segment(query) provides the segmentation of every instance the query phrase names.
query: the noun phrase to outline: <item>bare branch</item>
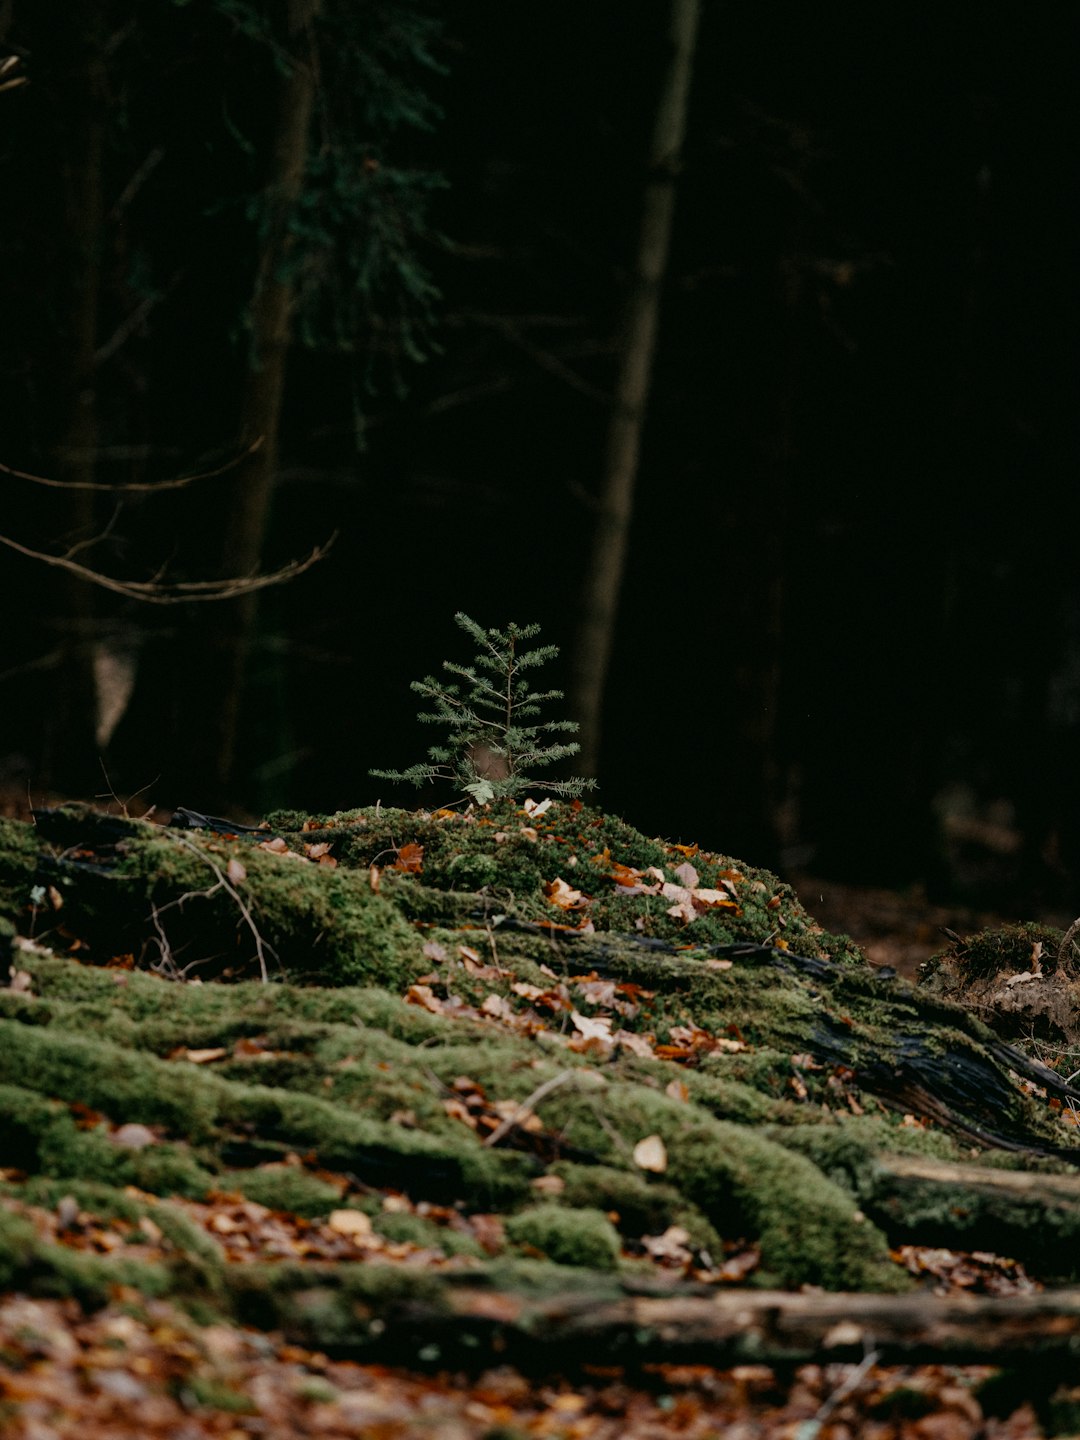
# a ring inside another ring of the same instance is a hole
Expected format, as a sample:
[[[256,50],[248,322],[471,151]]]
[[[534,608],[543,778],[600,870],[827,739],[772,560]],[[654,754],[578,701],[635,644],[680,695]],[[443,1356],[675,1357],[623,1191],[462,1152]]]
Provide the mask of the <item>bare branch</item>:
[[[53,555],[27,547],[0,533],[0,544],[28,558],[65,571],[84,581],[128,598],[151,604],[172,604],[229,600],[289,581],[302,574],[324,558],[336,538],[336,532],[323,544],[315,547],[306,559],[291,561],[274,571],[250,576],[196,582],[128,581],[119,579],[78,563],[66,555]]]
[[[209,866],[217,881],[206,890],[187,892],[159,908],[153,907],[152,918],[158,933],[164,936],[159,917],[171,908],[182,907],[187,900],[195,898],[209,898],[222,889],[233,900],[254,940],[262,981],[269,983],[268,955],[280,964],[276,951],[262,936],[251,913],[251,909],[214,860],[185,837],[177,836],[175,841]]]
[[[240,453],[217,468],[208,471],[156,481],[121,483],[82,481],[66,481],[22,471],[0,462],[0,472],[21,479],[51,488],[125,494],[148,493],[180,489],[198,481],[215,478],[236,467],[262,447],[265,437],[260,435]]]

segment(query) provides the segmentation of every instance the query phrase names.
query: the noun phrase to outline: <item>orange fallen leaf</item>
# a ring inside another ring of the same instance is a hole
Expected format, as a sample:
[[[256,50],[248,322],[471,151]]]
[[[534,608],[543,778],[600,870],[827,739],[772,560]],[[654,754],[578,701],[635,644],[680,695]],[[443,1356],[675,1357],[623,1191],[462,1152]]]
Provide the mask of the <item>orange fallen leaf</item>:
[[[198,1049],[184,1049],[183,1058],[194,1064],[206,1064],[226,1057],[228,1053],[227,1049],[223,1047],[214,1047]]]
[[[566,882],[557,876],[554,880],[545,884],[543,888],[547,899],[553,904],[563,909],[579,908],[589,902],[582,892],[572,887]]]
[[[421,873],[424,847],[416,843],[409,843],[397,849],[397,856],[394,864],[391,868],[408,873]]]
[[[410,986],[406,994],[406,1002],[418,1005],[435,1014],[442,1013],[444,1008],[443,1002],[436,997],[430,987],[417,983]]]

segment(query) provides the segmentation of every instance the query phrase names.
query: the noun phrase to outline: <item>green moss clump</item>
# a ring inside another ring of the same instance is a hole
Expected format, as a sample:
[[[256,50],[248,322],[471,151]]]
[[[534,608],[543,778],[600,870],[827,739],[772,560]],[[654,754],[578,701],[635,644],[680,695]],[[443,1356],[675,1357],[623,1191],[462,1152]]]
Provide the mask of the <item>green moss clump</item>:
[[[235,1172],[223,1177],[220,1183],[224,1189],[235,1188],[249,1199],[270,1209],[309,1218],[319,1218],[327,1215],[341,1204],[340,1193],[337,1188],[293,1165],[267,1164],[249,1171]]]
[[[1045,973],[1051,973],[1057,969],[1057,956],[1064,932],[1050,926],[1032,923],[1024,923],[983,930],[961,942],[955,942],[925,963],[921,977],[926,980],[946,962],[960,973],[973,978],[987,977],[1003,972],[1019,973],[1030,969],[1035,946],[1041,946],[1040,963]],[[1066,957],[1067,967],[1076,972],[1078,967]]]
[[[531,1207],[506,1220],[506,1233],[513,1243],[539,1251],[554,1263],[596,1270],[609,1270],[616,1266],[621,1250],[619,1234],[603,1212],[593,1209],[572,1209],[553,1204],[545,1204]]]
[[[412,1244],[425,1249],[438,1249],[448,1256],[462,1255],[482,1260],[485,1252],[471,1236],[440,1225],[422,1216],[406,1213],[382,1213],[375,1216],[373,1226],[376,1232],[391,1242]]]

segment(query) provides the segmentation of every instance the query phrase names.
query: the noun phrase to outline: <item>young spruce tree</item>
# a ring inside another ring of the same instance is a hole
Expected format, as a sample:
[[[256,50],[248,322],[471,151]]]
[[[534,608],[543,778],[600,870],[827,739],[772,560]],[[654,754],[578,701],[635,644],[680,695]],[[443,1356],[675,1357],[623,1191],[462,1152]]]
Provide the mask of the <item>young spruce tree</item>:
[[[529,772],[578,753],[578,743],[547,741],[547,735],[577,731],[577,723],[567,720],[536,720],[545,703],[564,698],[561,690],[534,691],[524,674],[556,658],[559,648],[550,645],[524,651],[519,647],[539,634],[539,624],[485,629],[460,611],[454,619],[480,648],[471,666],[445,661],[442,668],[464,684],[427,677],[410,687],[435,706],[432,711],[418,713],[419,720],[446,727],[446,743],[429,748],[429,761],[416,764],[403,771],[370,770],[371,776],[420,786],[441,779],[453,780],[478,805],[502,798],[515,798],[527,790],[546,790],[572,798],[595,786],[596,781],[575,776],[567,780],[536,780]]]

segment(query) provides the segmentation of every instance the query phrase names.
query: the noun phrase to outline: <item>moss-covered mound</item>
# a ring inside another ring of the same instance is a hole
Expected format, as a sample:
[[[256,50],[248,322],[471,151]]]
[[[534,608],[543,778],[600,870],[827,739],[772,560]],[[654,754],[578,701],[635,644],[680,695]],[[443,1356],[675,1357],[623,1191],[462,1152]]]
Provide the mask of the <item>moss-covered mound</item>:
[[[1072,943],[1063,949],[1063,932],[1043,924],[1020,924],[985,930],[963,940],[958,939],[925,963],[920,981],[924,991],[962,1004],[1004,1036],[1061,1051],[1080,1042],[1080,953]]]
[[[880,1157],[904,1153],[943,1163],[1009,1151],[1066,1169],[1068,1137],[1044,1099],[1016,1081],[1028,1063],[961,1010],[876,977],[849,940],[824,935],[777,877],[727,858],[646,838],[620,820],[572,802],[470,813],[368,809],[324,817],[277,814],[254,836],[168,830],[69,806],[27,826],[0,822],[0,916],[10,953],[10,982],[0,998],[0,1283],[92,1297],[115,1283],[164,1294],[357,1349],[371,1344],[410,1303],[453,1312],[455,1286],[505,1284],[536,1293],[583,1286],[610,1295],[645,1285],[734,1283],[895,1290],[910,1282],[889,1249],[904,1238],[904,1218],[880,1172]]]

